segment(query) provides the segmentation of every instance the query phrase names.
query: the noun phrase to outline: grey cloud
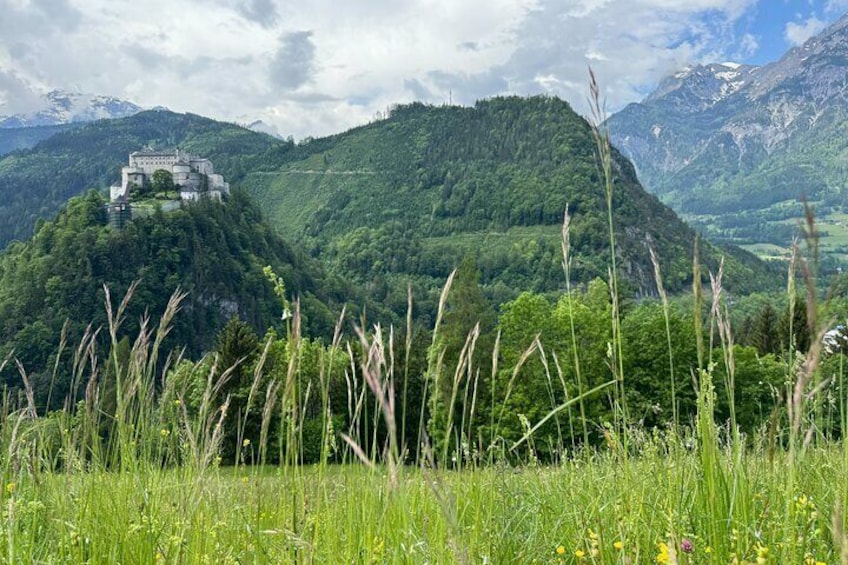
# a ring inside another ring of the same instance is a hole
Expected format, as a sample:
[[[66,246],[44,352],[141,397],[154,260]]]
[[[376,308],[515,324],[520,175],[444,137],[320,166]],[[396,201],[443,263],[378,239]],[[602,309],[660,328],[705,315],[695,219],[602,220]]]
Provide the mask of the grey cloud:
[[[467,41],[461,43],[457,45],[458,49],[462,51],[469,51],[474,52],[479,51],[480,47],[478,43],[473,41]]]
[[[237,8],[238,12],[245,18],[267,28],[272,27],[280,17],[274,0],[245,0],[239,4]]]
[[[290,93],[282,97],[282,99],[296,102],[304,104],[321,104],[329,102],[337,102],[343,99],[329,94],[318,92],[305,92],[303,93]]]
[[[169,61],[169,57],[161,53],[140,44],[129,44],[121,47],[121,51],[133,59],[145,69],[150,70],[157,69],[167,65]]]
[[[358,106],[365,107],[369,106],[374,102],[375,96],[372,94],[365,95],[356,95],[347,97],[346,100],[347,103],[353,106]]]
[[[404,79],[403,84],[405,90],[409,90],[415,97],[418,101],[428,101],[434,98],[433,94],[420,80],[413,78],[411,79]]]
[[[141,44],[133,43],[121,46],[120,50],[131,58],[146,70],[168,70],[189,77],[209,71],[248,66],[254,62],[254,56],[216,58],[205,56],[201,56],[191,59],[185,57],[166,55]]]
[[[10,114],[27,113],[43,109],[46,104],[44,100],[27,82],[12,71],[8,71],[0,70],[0,92],[5,93],[6,103],[0,106],[0,113],[8,115]]]
[[[3,43],[3,38],[35,36],[41,37],[47,32],[73,32],[80,26],[83,16],[81,12],[71,4],[70,0],[33,0],[20,9],[17,9],[6,2],[2,8],[4,16],[0,20],[0,43]]]
[[[427,74],[431,81],[443,91],[450,91],[453,102],[458,102],[462,104],[473,104],[476,100],[506,92],[509,88],[509,84],[497,67],[486,71],[472,74],[460,73],[448,73],[441,71],[432,71]]]
[[[315,46],[312,40],[312,31],[297,31],[283,34],[280,38],[278,48],[271,62],[269,72],[271,81],[275,86],[287,90],[295,90],[302,86],[310,80],[314,71]]]

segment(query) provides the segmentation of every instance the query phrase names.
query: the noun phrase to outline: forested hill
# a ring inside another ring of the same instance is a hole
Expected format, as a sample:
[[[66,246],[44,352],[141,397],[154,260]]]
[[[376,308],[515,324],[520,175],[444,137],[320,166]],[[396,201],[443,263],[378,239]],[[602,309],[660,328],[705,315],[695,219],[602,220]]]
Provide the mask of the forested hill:
[[[303,143],[276,156],[279,166],[249,173],[242,183],[284,234],[303,242],[340,272],[353,273],[359,280],[388,293],[399,287],[392,282],[409,275],[424,286],[442,280],[464,255],[474,255],[489,295],[497,304],[524,290],[548,291],[563,288],[559,229],[567,203],[573,215],[571,241],[575,251],[574,272],[577,282],[607,275],[609,243],[604,195],[590,126],[560,99],[545,97],[511,97],[480,101],[473,107],[410,105],[396,107],[387,119],[334,136]],[[667,285],[678,291],[690,282],[694,233],[669,209],[640,187],[631,164],[614,151],[615,187],[615,226],[621,269],[632,291],[652,292],[654,282],[646,242],[650,237],[662,261]],[[727,250],[729,285],[740,291],[769,286],[769,269],[752,256],[737,250]],[[703,257],[715,268],[719,250],[706,244]],[[402,303],[406,296],[386,296],[387,301]]]
[[[467,254],[475,258],[486,294],[494,304],[504,303],[524,290],[555,291],[564,287],[560,246],[560,225],[567,202],[572,213],[573,277],[576,283],[607,275],[608,241],[603,185],[599,175],[592,134],[588,124],[558,98],[511,98],[485,100],[472,107],[409,105],[396,107],[386,119],[327,138],[294,143],[198,116],[153,110],[122,119],[101,121],[56,134],[30,150],[13,152],[0,158],[0,248],[31,233],[37,219],[52,217],[67,199],[90,188],[104,189],[117,180],[129,153],[148,144],[158,148],[178,147],[208,158],[233,186],[245,188],[257,201],[273,227],[324,262],[330,272],[353,282],[398,313],[406,310],[406,285],[411,281],[417,297],[435,298],[447,275]],[[615,225],[621,270],[632,292],[653,292],[654,284],[646,241],[650,235],[662,261],[666,285],[674,291],[688,287],[694,233],[655,198],[643,192],[631,165],[616,152]],[[773,280],[764,264],[747,254],[728,249],[728,287],[740,292],[767,287]],[[717,267],[719,251],[705,244],[703,255],[711,268]]]
[[[212,348],[217,332],[230,317],[239,316],[261,333],[270,327],[280,327],[282,307],[262,269],[269,264],[285,281],[289,297],[301,296],[305,332],[312,336],[330,336],[345,299],[353,302],[349,311],[358,306],[356,290],[327,275],[315,261],[292,248],[264,223],[258,210],[243,193],[236,191],[224,204],[205,200],[166,214],[159,213],[131,221],[122,232],[107,226],[102,197],[93,191],[72,199],[54,221],[43,222],[31,240],[11,243],[0,255],[0,361],[13,349],[40,390],[46,393],[64,321],[70,321],[69,346],[73,351],[88,321],[95,327],[106,327],[103,284],[110,285],[115,307],[133,281],[140,281],[126,314],[123,335],[136,336],[139,320],[146,312],[156,324],[173,292],[179,287],[188,293],[175,322],[166,347],[186,347],[186,354],[193,357]],[[8,365],[4,377],[17,385],[21,381]]]
[[[233,125],[190,114],[178,114],[166,111],[147,111],[125,119],[102,120],[55,134],[29,150],[16,151],[0,157],[0,250],[12,239],[24,239],[30,235],[37,219],[52,217],[69,198],[92,188],[104,189],[120,179],[120,167],[126,163],[128,154],[147,145],[164,148],[178,147],[212,160],[217,172],[223,173],[228,181],[236,180],[254,165],[254,160],[271,147],[286,144],[267,135]]]

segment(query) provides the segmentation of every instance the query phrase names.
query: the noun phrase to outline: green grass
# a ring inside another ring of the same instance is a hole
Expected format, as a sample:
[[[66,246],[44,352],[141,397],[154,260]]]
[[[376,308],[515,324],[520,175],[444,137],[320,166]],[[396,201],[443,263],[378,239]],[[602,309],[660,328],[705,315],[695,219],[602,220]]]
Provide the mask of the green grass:
[[[473,563],[651,563],[659,553],[661,542],[676,548],[682,563],[731,563],[734,555],[742,562],[756,563],[758,547],[767,547],[774,563],[801,563],[806,553],[825,563],[837,562],[829,515],[844,480],[839,449],[822,449],[813,454],[803,469],[804,487],[795,492],[784,491],[785,461],[754,454],[747,461],[749,523],[733,519],[728,524],[727,551],[712,547],[706,532],[713,518],[696,502],[702,476],[697,454],[683,450],[668,454],[669,444],[660,438],[646,438],[639,455],[626,469],[613,453],[600,451],[555,467],[478,469],[458,472],[403,469],[398,487],[389,489],[386,469],[354,465],[291,469],[248,467],[212,469],[200,474],[182,469],[158,470],[150,467],[137,473],[56,473],[38,480],[12,481],[4,494],[2,528],[7,543],[0,550],[3,562],[76,563],[454,563],[466,558]],[[458,522],[452,526],[431,482],[436,481],[447,497]],[[690,555],[679,549],[685,537],[695,549]],[[781,556],[801,555],[798,561],[781,560]],[[785,538],[787,525],[795,539]]]
[[[777,203],[758,212],[743,212],[749,223],[759,225],[754,232],[747,230],[748,226],[742,223],[743,231],[739,234],[736,228],[723,228],[720,223],[723,216],[690,214],[682,216],[688,221],[700,226],[709,237],[737,244],[743,248],[766,260],[777,259],[786,260],[791,253],[792,237],[789,233],[801,226],[803,215],[803,205],[794,200]],[[819,243],[822,256],[843,265],[848,258],[848,214],[826,209],[821,212],[816,212],[816,222],[820,235]],[[790,230],[777,242],[773,233],[774,229]],[[815,210],[821,203],[812,203]]]
[[[799,421],[798,433],[764,431],[747,440],[714,419],[711,371],[701,371],[697,422],[651,429],[623,421],[606,429],[604,445],[572,449],[552,464],[541,466],[531,450],[521,457],[503,457],[510,445],[493,452],[470,452],[435,466],[426,438],[422,459],[404,464],[395,442],[394,407],[385,397],[396,376],[386,357],[393,347],[379,330],[359,337],[364,354],[344,362],[360,368],[349,376],[357,390],[371,389],[386,425],[388,447],[362,453],[356,438],[327,444],[340,464],[299,465],[297,442],[303,430],[294,416],[305,392],[294,390],[300,355],[292,354],[287,374],[267,385],[282,395],[255,408],[264,414],[280,411],[285,446],[238,442],[237,466],[220,466],[216,457],[221,448],[221,406],[230,402],[213,395],[219,385],[208,379],[205,390],[187,394],[184,382],[155,373],[159,348],[180,300],[175,296],[158,329],[143,331],[124,366],[116,356],[97,356],[97,340],[83,340],[75,379],[87,384],[82,402],[43,416],[26,399],[20,405],[7,396],[0,406],[0,563],[68,563],[630,563],[838,563],[842,556],[848,453],[840,443],[804,439],[816,415],[803,399],[793,405]],[[108,388],[97,377],[111,365],[118,368],[114,410],[107,407]],[[116,339],[126,301],[110,315],[109,337]],[[289,351],[300,351],[296,315],[289,327]],[[281,465],[260,465],[265,448],[280,451]],[[801,368],[795,385],[807,394],[813,373]],[[286,288],[277,286],[282,301]]]

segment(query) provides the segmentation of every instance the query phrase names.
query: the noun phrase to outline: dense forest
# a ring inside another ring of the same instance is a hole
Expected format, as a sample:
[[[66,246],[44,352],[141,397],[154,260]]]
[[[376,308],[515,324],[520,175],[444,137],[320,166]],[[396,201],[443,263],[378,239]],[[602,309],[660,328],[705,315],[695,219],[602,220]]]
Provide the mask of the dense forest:
[[[614,312],[607,283],[600,279],[554,298],[528,291],[495,309],[485,298],[472,260],[462,261],[451,284],[438,330],[417,324],[382,334],[404,371],[396,373],[393,389],[400,441],[410,459],[419,457],[416,444],[426,432],[437,453],[456,458],[485,458],[490,450],[513,445],[537,422],[532,443],[516,453],[499,453],[505,457],[533,455],[547,461],[562,456],[561,449],[605,442],[620,405],[611,387],[610,352]],[[707,303],[696,309],[692,296],[676,298],[666,306],[659,299],[622,303],[620,312],[622,373],[627,384],[625,398],[629,421],[639,430],[665,429],[674,423],[688,425],[697,415],[697,370],[709,366],[715,385],[715,418],[723,423],[731,417],[731,396],[739,430],[754,438],[784,409],[787,366],[811,345],[804,298],[797,296],[793,303],[768,294],[734,300],[733,330],[735,339],[727,348],[709,346],[718,341]],[[342,339],[335,344],[306,336],[299,349],[298,387],[305,416],[301,448],[304,461],[320,460],[325,414],[331,414],[334,430],[350,430],[353,424],[365,450],[379,450],[387,429],[364,414],[379,414],[377,400],[363,396],[365,404],[352,409],[349,359],[365,355],[353,325],[344,325]],[[284,332],[268,331],[263,338],[244,323],[234,319],[218,336],[214,352],[225,360],[245,359],[228,391],[242,408],[251,391],[285,376],[292,350]],[[838,394],[839,381],[828,377],[838,373],[847,340],[840,334],[824,352],[821,369],[826,394]],[[200,366],[186,362],[169,376],[202,389],[214,359],[209,356]],[[830,317],[848,314],[848,301],[838,298],[823,305],[820,314]],[[543,423],[548,415],[575,397],[566,415]],[[841,434],[837,420],[822,421],[822,434]],[[244,431],[248,440],[259,440],[259,425]],[[846,282],[842,279],[831,288],[835,296]],[[445,427],[454,427],[454,437],[444,437]],[[733,356],[732,374],[728,374],[727,355]],[[327,390],[326,396],[308,391]]]
[[[283,279],[292,297],[300,298],[305,332],[317,337],[331,335],[344,301],[351,300],[350,312],[365,304],[360,293],[336,277],[328,276],[320,265],[281,239],[262,219],[261,214],[243,193],[235,191],[225,204],[201,201],[170,213],[137,218],[120,231],[108,227],[103,198],[94,191],[72,199],[54,221],[41,221],[31,241],[14,243],[0,255],[0,360],[13,351],[44,394],[48,389],[64,324],[68,343],[79,341],[88,323],[95,329],[106,326],[104,285],[108,285],[114,304],[118,304],[132,283],[138,282],[126,312],[125,335],[137,335],[141,318],[157,319],[164,311],[170,296],[179,289],[187,294],[168,338],[168,346],[184,348],[187,356],[196,357],[212,348],[217,334],[229,318],[236,317],[258,330],[279,326],[281,314],[276,296],[262,269],[269,265]],[[20,386],[18,374],[6,367],[5,382]]]
[[[473,107],[409,105],[395,107],[386,119],[331,137],[307,141],[281,152],[245,177],[242,184],[259,201],[273,223],[287,235],[301,243],[333,269],[381,292],[383,299],[396,306],[405,303],[405,282],[412,279],[420,289],[434,289],[467,254],[476,257],[486,295],[496,304],[515,298],[521,291],[555,292],[563,289],[559,232],[566,204],[572,217],[573,278],[582,285],[597,277],[606,277],[609,242],[603,186],[597,163],[595,141],[589,124],[560,99],[544,97],[481,100]],[[675,292],[691,284],[690,266],[695,233],[657,200],[641,190],[632,165],[613,149],[615,186],[613,205],[618,255],[628,295],[648,295],[654,293],[648,245],[654,246],[667,272],[667,285]],[[720,253],[727,257],[727,285],[737,293],[767,288],[775,281],[768,267],[742,250],[703,245],[702,254],[708,265],[716,269]]]

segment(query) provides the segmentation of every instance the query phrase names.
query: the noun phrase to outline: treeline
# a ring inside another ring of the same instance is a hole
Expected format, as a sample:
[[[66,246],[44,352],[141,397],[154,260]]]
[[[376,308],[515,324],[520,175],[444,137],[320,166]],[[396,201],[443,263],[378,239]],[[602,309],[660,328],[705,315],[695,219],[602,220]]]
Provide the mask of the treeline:
[[[624,410],[612,387],[613,310],[608,285],[599,279],[554,299],[529,291],[495,309],[483,296],[474,262],[467,258],[459,267],[443,306],[443,315],[436,328],[413,324],[409,336],[400,328],[382,331],[383,344],[396,365],[386,369],[383,393],[393,394],[398,436],[407,460],[420,460],[423,448],[452,460],[537,457],[544,461],[562,457],[569,450],[611,441],[617,415]],[[716,421],[727,422],[731,416],[731,399],[738,427],[748,438],[761,437],[766,428],[780,442],[788,385],[794,381],[794,366],[810,345],[805,302],[800,296],[792,307],[781,297],[756,296],[740,300],[733,344],[722,344],[706,304],[697,314],[691,297],[673,300],[667,310],[660,301],[623,302],[621,314],[621,354],[625,405],[630,425],[639,430],[689,428],[696,416],[698,369],[711,372],[716,396]],[[334,457],[343,433],[356,439],[366,453],[382,451],[387,434],[379,405],[359,367],[367,353],[350,325],[346,337],[335,342],[305,338],[295,353],[288,338],[272,331],[261,337],[236,319],[218,337],[215,353],[199,364],[187,362],[173,373],[173,378],[193,380],[196,390],[202,390],[216,362],[219,373],[232,362],[242,360],[221,395],[230,394],[232,411],[245,415],[248,401],[272,382],[285,382],[293,355],[300,355],[296,373],[297,403],[301,420],[300,455],[305,462]],[[255,409],[247,425],[238,416],[227,430],[230,447],[262,441],[261,415]],[[829,347],[819,372],[828,393],[839,397],[841,382],[835,378],[844,354],[842,347]],[[820,432],[835,437],[841,435],[836,408],[824,409]],[[513,452],[512,447],[534,427],[563,405],[569,405],[532,432],[531,439]],[[699,363],[697,326],[701,328],[704,353]],[[285,438],[275,437],[271,445],[285,444]],[[843,312],[846,303],[829,305]]]

